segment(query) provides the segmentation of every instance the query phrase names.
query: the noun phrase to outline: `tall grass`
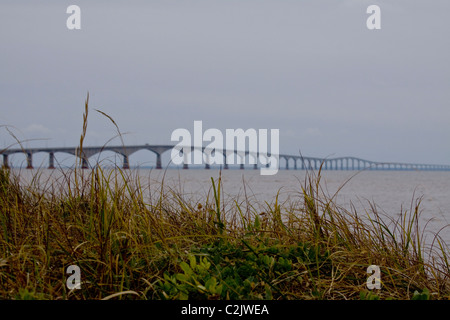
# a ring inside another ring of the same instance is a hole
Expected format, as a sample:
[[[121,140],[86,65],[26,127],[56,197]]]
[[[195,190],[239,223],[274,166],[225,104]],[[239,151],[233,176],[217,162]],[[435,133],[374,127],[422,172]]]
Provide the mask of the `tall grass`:
[[[424,229],[419,224],[420,200],[396,220],[378,213],[375,205],[365,212],[344,209],[336,204],[335,196],[326,193],[321,182],[321,170],[307,172],[305,180],[299,183],[299,191],[295,201],[279,203],[277,194],[260,206],[253,205],[247,196],[243,202],[233,199],[226,204],[221,176],[211,178],[211,190],[200,201],[191,199],[186,195],[161,183],[157,195],[135,170],[105,169],[100,164],[91,169],[60,169],[60,179],[47,179],[38,169],[32,179],[26,182],[20,179],[20,170],[0,169],[0,297],[4,299],[284,299],[444,299],[450,298],[448,248],[437,233],[430,246],[423,241]],[[81,288],[69,290],[66,285],[67,269],[72,264],[81,268]],[[366,271],[369,265],[378,265],[381,271],[381,289],[369,290],[366,284],[369,275]],[[80,153],[87,128],[88,101],[87,99],[79,148]]]

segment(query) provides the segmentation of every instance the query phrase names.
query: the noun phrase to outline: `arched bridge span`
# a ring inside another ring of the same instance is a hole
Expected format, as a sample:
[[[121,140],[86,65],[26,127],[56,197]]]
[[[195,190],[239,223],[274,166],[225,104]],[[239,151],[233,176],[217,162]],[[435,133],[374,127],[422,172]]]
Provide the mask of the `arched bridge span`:
[[[285,169],[306,170],[323,168],[321,170],[417,170],[440,171],[450,171],[450,165],[408,163],[390,162],[377,162],[349,156],[345,157],[330,158],[308,157],[295,155],[279,154],[278,157],[279,164],[282,158],[285,163]],[[8,156],[17,153],[25,153],[27,161],[27,168],[33,168],[33,154],[40,152],[44,152],[49,154],[49,163],[48,168],[52,169],[55,168],[55,153],[60,152],[71,154],[79,158],[81,163],[81,168],[89,168],[89,163],[88,159],[94,155],[106,151],[111,151],[121,155],[123,158],[122,168],[129,169],[129,157],[134,153],[141,150],[148,150],[156,154],[156,169],[162,169],[162,154],[173,149],[176,145],[146,145],[114,146],[108,146],[96,147],[86,146],[81,149],[64,147],[58,148],[21,148],[0,150],[3,157],[3,166],[9,167]],[[251,156],[257,159],[260,155],[256,152],[233,150],[214,150],[224,155],[223,168],[228,170],[227,158],[226,154],[233,153],[237,156]],[[240,168],[244,170],[244,164],[242,160],[237,164],[240,164]],[[188,169],[188,163],[184,163],[183,168]],[[201,147],[201,152],[205,154],[205,147]],[[206,163],[204,168],[209,169],[210,165]],[[258,165],[254,163],[252,168],[257,169]],[[289,167],[289,163],[294,163],[294,168]],[[198,148],[191,147],[192,152]]]

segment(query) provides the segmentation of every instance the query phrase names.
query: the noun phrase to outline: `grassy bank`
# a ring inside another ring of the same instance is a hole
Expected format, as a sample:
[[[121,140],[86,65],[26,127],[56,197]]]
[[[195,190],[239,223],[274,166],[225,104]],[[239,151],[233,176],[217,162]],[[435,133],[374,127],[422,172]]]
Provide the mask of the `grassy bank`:
[[[42,181],[39,170],[28,182],[20,181],[20,171],[0,170],[0,298],[5,299],[295,299],[444,299],[450,298],[448,248],[437,234],[430,247],[423,242],[423,230],[419,223],[419,202],[394,220],[377,213],[375,205],[370,212],[349,211],[337,206],[333,197],[322,190],[320,170],[307,172],[305,180],[299,183],[297,201],[279,204],[275,195],[264,204],[254,204],[249,199],[224,201],[220,175],[211,178],[211,189],[202,200],[193,200],[161,183],[158,187],[159,192],[150,196],[148,183],[142,183],[133,170],[103,170],[100,166],[93,169],[61,170],[61,179]],[[367,268],[372,265],[379,266],[381,288],[369,290]],[[73,265],[80,267],[81,288],[69,289],[66,282],[72,278],[66,271]],[[79,149],[81,153],[87,128],[88,103],[86,99]],[[117,124],[108,115],[98,111],[112,121],[121,137]]]
[[[350,212],[336,206],[332,198],[321,191],[320,172],[309,172],[299,187],[300,195],[295,203],[280,205],[275,199],[266,203],[263,211],[246,202],[224,203],[220,176],[212,178],[210,192],[203,201],[194,202],[183,195],[161,185],[159,194],[148,197],[148,189],[131,170],[104,171],[100,167],[90,170],[66,170],[61,180],[45,184],[39,183],[38,170],[35,179],[25,184],[19,182],[19,175],[7,169],[0,170],[0,297],[4,299],[288,299],[446,299],[450,298],[448,249],[437,235],[431,249],[422,242],[422,230],[418,223],[418,205],[394,221],[373,212]],[[367,268],[371,265],[380,266],[381,289],[368,290],[367,285]],[[69,290],[66,285],[69,265],[78,265],[81,271],[81,288]]]

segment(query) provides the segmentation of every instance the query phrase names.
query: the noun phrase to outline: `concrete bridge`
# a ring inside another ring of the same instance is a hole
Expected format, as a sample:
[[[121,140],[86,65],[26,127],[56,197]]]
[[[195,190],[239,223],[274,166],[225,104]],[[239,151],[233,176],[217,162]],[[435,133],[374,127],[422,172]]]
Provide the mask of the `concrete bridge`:
[[[279,168],[282,169],[281,160],[283,160],[285,169],[303,170],[310,169],[318,170],[322,165],[322,170],[416,170],[439,171],[450,171],[450,165],[425,164],[386,162],[376,162],[353,157],[324,158],[312,157],[308,157],[295,155],[279,154]],[[26,156],[27,166],[28,170],[33,168],[33,154],[43,152],[49,154],[48,169],[55,169],[55,153],[66,153],[71,154],[79,158],[81,162],[81,168],[86,169],[90,167],[88,159],[94,155],[106,151],[111,151],[123,156],[122,168],[126,169],[130,168],[129,161],[129,157],[134,153],[141,150],[148,150],[156,154],[156,169],[162,169],[162,154],[173,149],[176,145],[147,145],[121,146],[83,147],[82,150],[75,148],[21,148],[0,150],[3,157],[3,166],[9,167],[8,156],[17,153],[24,153]],[[229,169],[226,156],[227,152],[233,153],[241,156],[244,152],[236,150],[214,150],[223,154],[224,158],[223,169]],[[251,156],[258,160],[259,153],[245,151],[245,156]],[[240,164],[240,169],[244,169],[243,159]],[[183,168],[188,170],[188,164],[184,163]],[[258,169],[258,163],[253,164],[254,169]],[[205,163],[205,169],[209,169],[210,165]],[[205,153],[205,147],[202,147],[201,153]],[[192,152],[197,148],[191,147]]]

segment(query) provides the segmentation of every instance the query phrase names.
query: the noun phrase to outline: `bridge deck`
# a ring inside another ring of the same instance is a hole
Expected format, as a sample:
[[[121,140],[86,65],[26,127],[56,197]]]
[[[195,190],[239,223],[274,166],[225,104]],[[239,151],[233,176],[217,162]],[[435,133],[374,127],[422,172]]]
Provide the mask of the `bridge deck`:
[[[278,156],[278,165],[282,158],[285,163],[284,169],[304,169],[341,170],[416,170],[439,171],[450,171],[450,165],[408,163],[388,162],[377,162],[354,157],[321,158],[315,157],[307,157],[295,155],[281,154],[273,156]],[[81,159],[81,168],[89,168],[89,158],[98,153],[105,151],[111,151],[123,156],[123,168],[129,168],[129,156],[134,153],[141,150],[148,150],[156,154],[156,168],[161,170],[162,166],[161,154],[173,149],[176,145],[152,145],[146,144],[144,145],[88,147],[81,148],[83,149],[62,147],[58,148],[21,148],[0,150],[0,152],[3,156],[3,166],[9,167],[8,156],[17,153],[24,153],[27,157],[27,168],[33,168],[32,159],[33,154],[44,152],[49,154],[49,164],[48,168],[54,168],[54,161],[55,153],[60,152],[71,154]],[[223,168],[228,169],[228,164],[235,164],[232,162],[227,162],[228,155],[251,156],[255,159],[261,159],[262,154],[256,152],[252,152],[239,150],[214,150],[224,155]],[[202,152],[211,155],[211,150],[202,146]],[[257,161],[253,160],[253,168],[257,169]],[[201,148],[186,147],[192,151]],[[184,163],[183,167],[188,169],[188,163]],[[210,164],[206,163],[204,168],[210,168]],[[242,163],[239,168],[245,168]],[[293,163],[293,167],[289,166]]]

